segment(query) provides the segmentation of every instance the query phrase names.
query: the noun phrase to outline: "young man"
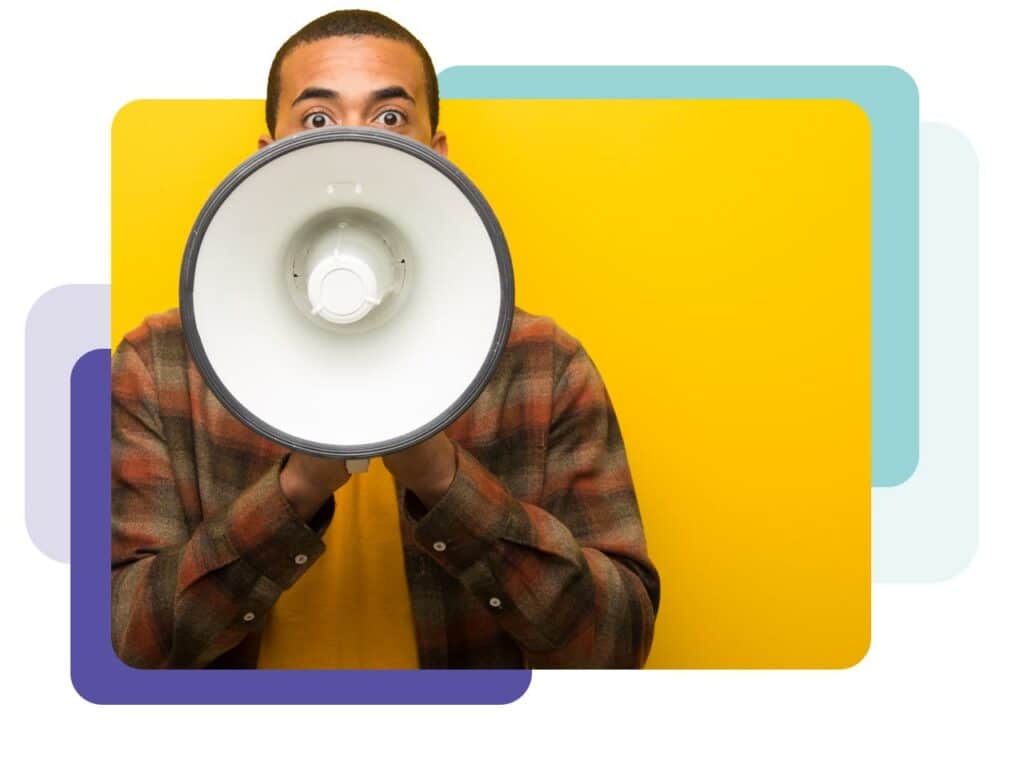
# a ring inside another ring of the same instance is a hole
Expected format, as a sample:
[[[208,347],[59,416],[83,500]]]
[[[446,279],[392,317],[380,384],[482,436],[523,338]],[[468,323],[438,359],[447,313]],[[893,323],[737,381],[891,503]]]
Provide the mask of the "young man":
[[[206,667],[211,666],[340,668],[493,667],[640,667],[649,653],[659,594],[658,576],[649,559],[618,424],[600,377],[579,343],[549,320],[516,310],[510,339],[493,377],[472,407],[445,431],[407,450],[384,457],[364,476],[349,477],[344,462],[287,452],[236,421],[207,389],[188,355],[176,309],[148,319],[121,342],[113,360],[112,634],[115,649],[127,663],[142,667]],[[428,54],[409,32],[385,16],[365,11],[343,11],[313,21],[281,46],[268,78],[266,144],[297,132],[333,125],[371,127],[398,132],[447,155],[447,138],[438,128],[438,83]]]

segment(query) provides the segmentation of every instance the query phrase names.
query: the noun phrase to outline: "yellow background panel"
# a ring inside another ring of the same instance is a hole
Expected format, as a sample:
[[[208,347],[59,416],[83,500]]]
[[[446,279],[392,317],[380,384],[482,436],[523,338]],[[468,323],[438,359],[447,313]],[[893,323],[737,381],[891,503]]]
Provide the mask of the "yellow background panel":
[[[663,578],[662,603],[649,667],[843,667],[857,662],[868,649],[870,630],[870,125],[859,107],[842,100],[556,101],[444,101],[441,126],[449,135],[452,160],[471,176],[492,204],[508,237],[516,275],[517,305],[550,316],[583,341],[605,378],[622,423],[652,556]],[[128,104],[113,125],[113,342],[149,314],[177,304],[178,269],[188,231],[208,194],[233,167],[254,151],[262,126],[262,101],[145,101]]]

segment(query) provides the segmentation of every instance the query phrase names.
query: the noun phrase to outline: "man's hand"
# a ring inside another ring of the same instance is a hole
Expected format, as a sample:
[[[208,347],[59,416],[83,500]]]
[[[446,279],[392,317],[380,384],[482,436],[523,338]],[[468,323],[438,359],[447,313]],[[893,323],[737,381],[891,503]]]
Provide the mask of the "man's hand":
[[[308,522],[334,491],[344,485],[350,477],[344,460],[318,457],[296,452],[292,452],[280,474],[280,483],[283,494],[301,518]]]
[[[384,465],[402,485],[412,491],[427,508],[434,506],[446,492],[454,479],[456,469],[455,446],[443,432],[427,440],[403,451],[383,457]]]

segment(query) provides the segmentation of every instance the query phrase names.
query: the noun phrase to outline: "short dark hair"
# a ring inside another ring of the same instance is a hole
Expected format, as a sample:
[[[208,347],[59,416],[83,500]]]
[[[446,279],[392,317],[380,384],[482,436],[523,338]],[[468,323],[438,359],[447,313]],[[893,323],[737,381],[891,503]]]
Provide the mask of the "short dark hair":
[[[268,131],[274,136],[281,87],[280,72],[283,60],[294,49],[302,45],[333,37],[356,36],[362,35],[407,43],[413,47],[421,59],[425,73],[431,132],[436,132],[439,120],[439,95],[437,77],[431,58],[421,42],[405,28],[388,17],[376,12],[363,10],[343,10],[332,12],[313,20],[289,38],[281,47],[275,56],[268,76],[265,112]]]

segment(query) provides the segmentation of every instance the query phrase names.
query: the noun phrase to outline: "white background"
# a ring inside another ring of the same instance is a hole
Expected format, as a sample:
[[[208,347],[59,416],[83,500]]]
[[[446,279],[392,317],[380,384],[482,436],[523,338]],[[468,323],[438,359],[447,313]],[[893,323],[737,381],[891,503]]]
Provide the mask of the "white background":
[[[0,10],[0,125],[3,137],[0,214],[7,279],[0,281],[3,345],[11,362],[5,382],[3,473],[9,499],[0,534],[3,604],[4,763],[20,752],[33,763],[183,765],[343,763],[352,760],[452,764],[542,764],[589,759],[608,764],[1022,765],[1022,594],[1021,391],[1021,119],[1022,25],[1012,17],[1015,3],[804,2],[568,3],[509,0],[503,3],[389,2],[369,6],[398,18],[425,42],[439,71],[455,64],[888,64],[905,68],[919,83],[922,121],[950,122],[973,140],[981,165],[981,540],[974,564],[952,581],[931,585],[876,585],[873,597],[873,644],[867,659],[851,670],[832,672],[745,672],[537,673],[528,694],[510,707],[396,707],[98,707],[80,699],[69,684],[69,569],[34,550],[23,523],[23,327],[28,308],[39,294],[60,283],[109,281],[109,126],[117,107],[138,97],[262,97],[267,67],[276,48],[293,30],[333,6],[295,0],[287,2],[39,3],[13,0]]]

